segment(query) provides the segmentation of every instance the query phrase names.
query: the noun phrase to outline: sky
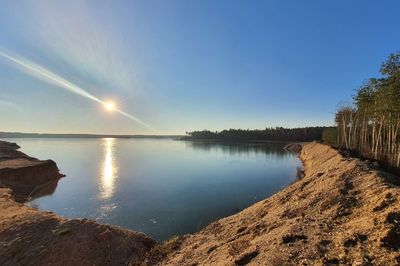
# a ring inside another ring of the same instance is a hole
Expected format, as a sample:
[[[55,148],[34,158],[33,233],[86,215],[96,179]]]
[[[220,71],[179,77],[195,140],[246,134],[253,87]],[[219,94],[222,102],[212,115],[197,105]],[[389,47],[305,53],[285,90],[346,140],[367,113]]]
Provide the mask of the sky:
[[[350,102],[355,89],[368,79],[379,75],[379,67],[389,54],[400,50],[399,19],[400,1],[336,0],[279,0],[267,1],[202,0],[82,1],[22,1],[3,0],[0,12],[0,131],[55,133],[150,134],[183,134],[187,131],[207,129],[218,130],[233,128],[297,127],[334,125],[334,112],[342,101]],[[104,109],[103,102],[113,101],[120,112],[109,112]]]

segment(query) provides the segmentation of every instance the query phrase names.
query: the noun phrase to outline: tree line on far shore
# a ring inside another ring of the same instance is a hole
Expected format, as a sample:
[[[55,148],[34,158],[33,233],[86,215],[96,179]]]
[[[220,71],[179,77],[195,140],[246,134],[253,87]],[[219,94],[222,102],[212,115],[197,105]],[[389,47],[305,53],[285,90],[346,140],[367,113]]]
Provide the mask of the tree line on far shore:
[[[390,55],[386,61],[382,64],[380,69],[381,77],[377,78],[371,78],[362,85],[356,92],[353,98],[355,102],[351,105],[343,105],[338,110],[335,118],[337,126],[337,144],[340,148],[356,152],[360,156],[372,159],[377,160],[389,167],[400,168],[400,66],[400,51]]]
[[[329,129],[334,129],[329,127],[315,127],[295,128],[291,128],[276,127],[272,128],[267,128],[263,130],[251,130],[233,129],[218,131],[214,131],[205,130],[199,131],[187,132],[187,136],[182,139],[210,140],[231,141],[289,141],[304,142],[316,140],[322,140],[323,136],[324,130]]]
[[[213,132],[208,130],[189,132],[184,139],[214,140],[229,141],[280,141],[303,142],[321,140],[342,150],[346,150],[357,156],[379,161],[384,166],[398,172],[400,168],[400,51],[390,55],[380,68],[381,77],[369,79],[358,89],[353,97],[354,103],[340,106],[335,115],[336,127],[322,127],[288,128],[278,127],[261,130],[250,130],[232,129]]]

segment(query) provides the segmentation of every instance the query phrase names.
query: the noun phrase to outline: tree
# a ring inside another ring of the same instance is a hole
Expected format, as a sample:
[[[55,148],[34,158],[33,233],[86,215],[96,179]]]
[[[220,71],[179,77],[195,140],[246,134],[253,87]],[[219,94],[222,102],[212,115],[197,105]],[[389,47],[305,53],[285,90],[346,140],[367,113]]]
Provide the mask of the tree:
[[[357,151],[360,155],[381,161],[391,167],[400,168],[400,63],[400,53],[398,52],[389,56],[387,60],[381,66],[382,78],[371,78],[358,89],[354,98],[354,106],[343,106],[337,111],[335,119],[337,126],[338,133],[337,144],[339,147]]]

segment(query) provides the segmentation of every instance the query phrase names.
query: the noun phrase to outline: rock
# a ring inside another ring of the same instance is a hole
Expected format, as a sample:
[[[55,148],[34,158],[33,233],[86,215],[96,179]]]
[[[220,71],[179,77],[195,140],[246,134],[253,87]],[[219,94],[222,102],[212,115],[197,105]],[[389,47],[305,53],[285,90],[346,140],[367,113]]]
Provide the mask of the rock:
[[[27,156],[28,155],[16,150],[20,147],[16,144],[3,141],[0,141],[0,187],[7,187],[12,189],[14,198],[19,202],[23,202],[29,199],[30,196],[41,189],[53,182],[54,187],[49,189],[55,189],[56,183],[63,175],[59,173],[58,167],[54,161],[50,160],[39,160],[35,158]]]

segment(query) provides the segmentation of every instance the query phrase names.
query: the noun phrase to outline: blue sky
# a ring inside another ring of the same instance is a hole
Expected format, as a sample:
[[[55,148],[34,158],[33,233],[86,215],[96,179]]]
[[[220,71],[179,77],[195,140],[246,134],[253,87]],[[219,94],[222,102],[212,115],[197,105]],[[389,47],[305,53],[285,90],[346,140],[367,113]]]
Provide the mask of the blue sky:
[[[335,110],[340,101],[350,101],[355,89],[370,77],[377,76],[380,64],[391,53],[400,49],[400,41],[398,13],[400,1],[337,0],[280,1],[224,1],[220,0],[182,1],[3,1],[0,13],[0,51],[21,59],[33,62],[81,88],[100,99],[114,101],[120,109],[151,126],[150,129],[116,112],[106,112],[100,103],[71,92],[26,71],[0,56],[0,131],[72,133],[158,134],[179,134],[196,129],[263,128],[270,126],[296,127],[318,125],[332,125]]]

